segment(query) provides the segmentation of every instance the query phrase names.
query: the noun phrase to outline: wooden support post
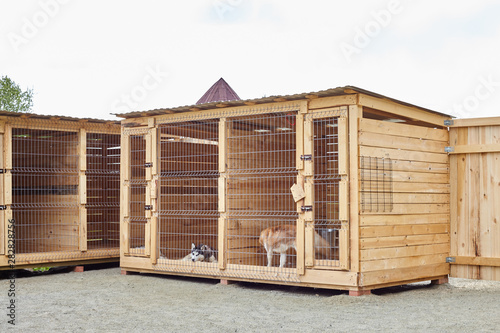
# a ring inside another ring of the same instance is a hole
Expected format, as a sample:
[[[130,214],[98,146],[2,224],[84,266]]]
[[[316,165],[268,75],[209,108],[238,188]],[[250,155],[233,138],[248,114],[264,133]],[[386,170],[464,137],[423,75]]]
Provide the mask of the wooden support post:
[[[218,188],[218,210],[220,214],[218,221],[218,262],[218,268],[223,271],[226,267],[227,262],[226,251],[226,230],[227,218],[226,214],[227,206],[226,208],[227,196],[226,190],[227,152],[227,122],[226,118],[222,118],[219,120],[218,143],[218,167],[219,171]]]
[[[158,251],[158,217],[154,214],[151,219],[150,235],[151,241],[150,240],[151,253],[150,255],[152,264],[155,265],[159,256]]]
[[[305,221],[299,216],[297,223],[296,248],[297,246],[297,262],[296,266],[298,275],[304,275],[305,273],[305,253],[303,249],[305,248]]]
[[[78,149],[79,163],[79,201],[80,205],[79,214],[79,250],[83,252],[87,251],[87,212],[86,208],[87,198],[87,180],[86,176],[87,164],[87,135],[86,130],[82,128],[79,133]]]
[[[129,184],[130,176],[130,137],[125,131],[122,126],[121,142],[120,169],[120,245],[120,256],[123,257],[123,255],[129,252],[129,225],[126,219],[128,219],[130,210],[130,188]]]
[[[362,107],[357,105],[350,105],[348,117],[349,129],[349,194],[350,212],[349,216],[350,230],[350,254],[349,258],[351,272],[360,272],[360,243],[359,212],[359,150],[358,145],[359,139],[359,118],[362,118]]]

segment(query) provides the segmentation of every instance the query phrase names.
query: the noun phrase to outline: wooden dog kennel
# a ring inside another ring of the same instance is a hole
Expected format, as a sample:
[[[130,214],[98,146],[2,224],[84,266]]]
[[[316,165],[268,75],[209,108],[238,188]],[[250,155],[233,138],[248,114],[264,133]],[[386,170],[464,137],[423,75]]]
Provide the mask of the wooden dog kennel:
[[[353,294],[362,294],[372,289],[427,280],[441,281],[447,277],[451,265],[445,261],[450,252],[450,197],[448,145],[449,136],[445,123],[451,117],[350,86],[306,94],[262,98],[253,100],[210,103],[200,105],[121,114],[122,119],[121,192],[121,267],[125,271],[186,275],[240,281],[251,281],[349,290]],[[268,268],[266,251],[259,241],[260,234],[265,228],[290,225],[296,226],[296,250],[288,250],[284,267],[280,267],[277,252]],[[182,259],[189,253],[193,243],[210,245],[215,251],[217,262],[195,262]],[[324,240],[322,249],[314,244],[317,236]]]
[[[119,216],[120,124],[112,121],[47,116],[25,113],[0,112],[0,119],[0,171],[0,269],[82,264],[119,260]]]

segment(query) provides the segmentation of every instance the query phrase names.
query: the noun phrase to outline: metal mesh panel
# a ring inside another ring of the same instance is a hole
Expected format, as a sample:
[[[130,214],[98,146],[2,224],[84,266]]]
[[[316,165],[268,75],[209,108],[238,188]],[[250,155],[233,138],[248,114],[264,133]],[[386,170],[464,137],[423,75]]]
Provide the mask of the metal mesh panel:
[[[360,163],[361,185],[361,212],[391,212],[393,208],[392,161],[390,158],[381,158],[365,156],[360,156]]]
[[[78,184],[78,132],[50,130],[13,128],[12,133],[12,205],[13,217],[16,221],[16,253],[20,254],[44,252],[65,251],[77,251],[79,244],[79,207]]]
[[[87,184],[87,246],[88,250],[95,249],[119,248],[120,236],[119,230],[120,220],[120,135],[92,133],[87,133],[87,168],[86,172]]]
[[[316,259],[324,259],[326,260],[316,261],[315,266],[339,266],[339,230],[341,227],[341,223],[339,219],[339,183],[341,179],[338,169],[339,156],[338,151],[338,118],[326,118],[324,119],[317,119],[313,121],[314,131],[314,187],[315,191],[314,204],[315,228],[316,234],[322,237],[326,242],[321,241],[315,249],[316,255]]]
[[[158,247],[159,259],[155,269],[168,271],[185,272],[195,269],[199,272],[215,271],[217,267],[218,251],[218,184],[219,174],[218,163],[219,149],[218,120],[203,120],[159,125],[160,145],[160,173],[158,183],[159,188],[158,229]],[[204,253],[204,260],[193,263],[190,256],[192,244],[196,246],[204,245],[209,247]]]
[[[295,227],[298,216],[290,188],[296,181],[297,174],[295,162],[296,142],[296,112],[288,112],[229,118],[227,122],[227,206],[227,221],[226,225],[227,245],[227,265],[237,265],[241,277],[270,279],[270,270],[266,267],[268,263],[267,251],[259,239],[262,231],[269,236],[266,242],[270,255],[269,265],[273,268],[272,279],[288,281],[294,281],[298,279],[296,272]],[[276,249],[281,246],[282,250],[279,254]]]
[[[128,225],[129,229],[129,250],[131,254],[145,254],[145,228],[147,221],[145,212],[146,190],[147,186],[145,165],[146,161],[146,141],[143,135],[134,135],[129,137],[130,143],[130,206],[129,221]]]

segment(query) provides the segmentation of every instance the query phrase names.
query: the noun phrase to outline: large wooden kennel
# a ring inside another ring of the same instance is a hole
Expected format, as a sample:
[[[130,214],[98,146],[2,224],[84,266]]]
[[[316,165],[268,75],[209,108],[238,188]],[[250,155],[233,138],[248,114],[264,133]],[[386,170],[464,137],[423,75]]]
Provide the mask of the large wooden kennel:
[[[354,294],[377,288],[426,280],[442,281],[451,271],[446,259],[450,252],[450,195],[448,154],[444,151],[450,137],[444,123],[450,116],[411,105],[354,87],[343,87],[315,93],[218,103],[123,114],[121,174],[121,267],[126,271],[170,274],[350,290]],[[277,252],[268,268],[266,251],[259,241],[260,234],[265,228],[296,225],[296,251],[289,248],[283,268]],[[197,262],[185,260],[193,245],[208,244],[214,251],[217,261]],[[314,242],[320,236],[320,245]]]
[[[31,114],[0,112],[0,171],[0,269],[92,263],[119,260],[119,217],[120,123],[110,121],[46,116]]]

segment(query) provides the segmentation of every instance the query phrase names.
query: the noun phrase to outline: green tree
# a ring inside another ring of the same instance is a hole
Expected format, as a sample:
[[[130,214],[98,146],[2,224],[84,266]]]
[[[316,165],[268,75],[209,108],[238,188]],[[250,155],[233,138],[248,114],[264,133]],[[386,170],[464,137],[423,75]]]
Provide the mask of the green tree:
[[[20,87],[13,81],[7,76],[3,76],[0,81],[0,110],[15,112],[30,112],[33,105],[33,89],[27,89],[26,91],[22,91]]]

